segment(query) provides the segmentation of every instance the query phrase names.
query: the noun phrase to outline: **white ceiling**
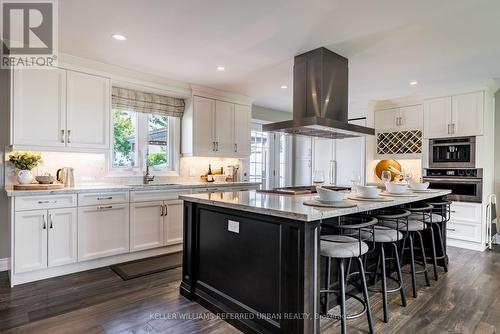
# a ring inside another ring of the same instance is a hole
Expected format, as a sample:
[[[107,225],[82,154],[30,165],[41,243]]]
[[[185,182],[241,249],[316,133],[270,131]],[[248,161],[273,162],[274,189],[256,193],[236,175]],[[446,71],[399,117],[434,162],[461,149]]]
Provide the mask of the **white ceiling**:
[[[180,80],[244,94],[255,98],[255,104],[291,112],[293,56],[320,46],[324,46],[350,59],[350,95],[352,100],[359,96],[369,96],[373,98],[390,98],[414,93],[427,85],[500,77],[500,1],[494,0],[251,0],[63,0],[59,2],[59,44],[61,52]],[[114,33],[124,34],[128,39],[122,43],[111,38]],[[419,85],[415,88],[408,85],[410,80],[418,80]],[[215,69],[223,64],[227,71],[219,72]],[[284,84],[289,87],[285,91],[279,87]]]

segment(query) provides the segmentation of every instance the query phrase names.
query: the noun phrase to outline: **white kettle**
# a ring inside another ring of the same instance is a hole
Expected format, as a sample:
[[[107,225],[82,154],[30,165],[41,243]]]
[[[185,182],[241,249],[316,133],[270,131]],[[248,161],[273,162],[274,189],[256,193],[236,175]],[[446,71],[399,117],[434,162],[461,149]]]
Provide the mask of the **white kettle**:
[[[74,187],[75,185],[74,169],[71,167],[63,167],[59,169],[58,169],[56,173],[56,177],[59,182],[63,183],[65,187]]]

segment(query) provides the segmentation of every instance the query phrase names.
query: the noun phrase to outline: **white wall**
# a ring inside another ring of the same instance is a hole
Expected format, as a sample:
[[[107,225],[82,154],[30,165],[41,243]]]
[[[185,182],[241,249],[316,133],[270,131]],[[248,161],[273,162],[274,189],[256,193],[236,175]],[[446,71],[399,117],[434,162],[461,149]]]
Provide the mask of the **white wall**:
[[[292,113],[268,108],[256,105],[252,105],[252,119],[259,120],[267,122],[277,122],[284,121],[292,119]]]
[[[0,260],[10,256],[10,223],[8,205],[8,200],[3,190],[4,186],[5,154],[4,148],[9,143],[9,122],[10,100],[10,71],[6,70],[0,70],[0,177],[0,255]]]
[[[494,191],[497,197],[500,198],[500,90],[496,92],[495,97],[495,141],[494,172]]]

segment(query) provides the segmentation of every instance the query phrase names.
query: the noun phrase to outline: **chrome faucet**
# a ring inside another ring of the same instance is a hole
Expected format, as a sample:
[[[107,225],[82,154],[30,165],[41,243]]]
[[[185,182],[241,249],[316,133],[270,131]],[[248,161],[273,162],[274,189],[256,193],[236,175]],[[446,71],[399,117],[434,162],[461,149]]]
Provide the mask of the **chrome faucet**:
[[[143,184],[147,185],[148,184],[151,182],[153,182],[155,177],[150,175],[149,170],[149,150],[147,150],[146,153],[146,169],[145,174],[143,177]]]

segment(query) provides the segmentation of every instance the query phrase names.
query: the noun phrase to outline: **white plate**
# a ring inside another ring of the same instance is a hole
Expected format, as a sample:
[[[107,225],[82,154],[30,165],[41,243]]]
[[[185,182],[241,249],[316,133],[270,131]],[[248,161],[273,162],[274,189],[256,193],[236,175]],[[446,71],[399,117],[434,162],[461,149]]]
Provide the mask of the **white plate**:
[[[423,190],[412,190],[412,192],[417,193],[435,193],[440,191],[441,190],[433,189],[427,189]]]
[[[379,196],[375,198],[370,198],[364,197],[357,195],[352,195],[347,197],[349,198],[347,199],[362,201],[381,202],[388,202],[393,201],[392,199],[381,197],[383,196]]]
[[[385,192],[385,191],[380,194],[381,196],[396,197],[417,197],[418,195],[414,193],[409,191],[404,193],[393,193]]]

